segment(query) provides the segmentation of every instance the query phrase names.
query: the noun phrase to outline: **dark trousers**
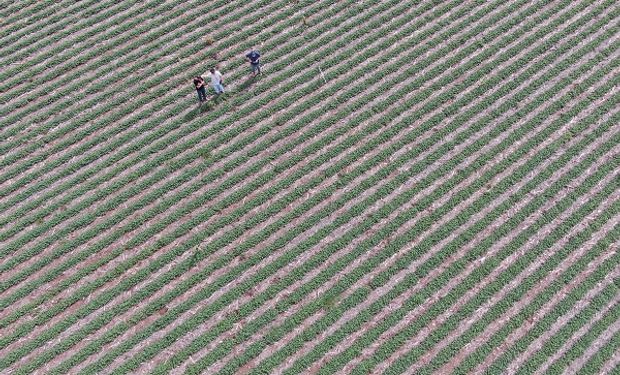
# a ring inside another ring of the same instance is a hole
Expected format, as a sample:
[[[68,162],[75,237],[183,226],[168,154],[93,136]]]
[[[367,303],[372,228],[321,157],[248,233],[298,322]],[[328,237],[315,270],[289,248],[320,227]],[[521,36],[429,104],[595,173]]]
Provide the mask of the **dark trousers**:
[[[204,86],[198,89],[197,90],[198,98],[200,102],[203,102],[207,100],[207,96],[206,89]]]

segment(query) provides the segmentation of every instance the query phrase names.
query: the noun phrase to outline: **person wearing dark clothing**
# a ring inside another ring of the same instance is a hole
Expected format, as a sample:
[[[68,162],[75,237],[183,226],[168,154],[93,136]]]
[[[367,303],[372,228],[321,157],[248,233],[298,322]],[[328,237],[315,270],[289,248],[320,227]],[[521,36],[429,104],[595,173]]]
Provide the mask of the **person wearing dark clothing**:
[[[252,76],[255,77],[256,75],[261,73],[260,70],[260,55],[259,51],[258,51],[254,49],[246,55],[246,60],[251,63],[250,64],[252,71]]]
[[[199,102],[200,103],[206,102],[207,98],[206,87],[205,82],[203,78],[199,76],[198,76],[194,78],[194,84],[197,91]]]

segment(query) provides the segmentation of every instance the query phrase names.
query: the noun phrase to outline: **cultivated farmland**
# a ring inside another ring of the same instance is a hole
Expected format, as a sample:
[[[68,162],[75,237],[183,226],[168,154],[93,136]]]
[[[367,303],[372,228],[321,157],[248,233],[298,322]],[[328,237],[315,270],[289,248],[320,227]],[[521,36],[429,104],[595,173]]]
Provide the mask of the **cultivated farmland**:
[[[373,374],[482,373],[505,374],[620,373],[620,167],[620,4],[615,0],[269,0],[145,0],[22,0],[1,3],[0,21],[0,374],[83,374]],[[227,93],[199,108],[192,79],[216,65],[224,75]],[[245,56],[253,46],[261,52],[262,74],[251,80]]]

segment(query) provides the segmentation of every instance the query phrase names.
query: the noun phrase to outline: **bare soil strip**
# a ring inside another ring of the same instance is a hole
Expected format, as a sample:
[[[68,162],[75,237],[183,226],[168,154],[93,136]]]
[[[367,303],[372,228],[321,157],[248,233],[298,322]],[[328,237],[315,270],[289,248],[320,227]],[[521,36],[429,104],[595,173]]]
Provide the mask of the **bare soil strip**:
[[[538,368],[535,373],[540,375],[545,373],[553,362],[560,358],[581,338],[591,329],[594,324],[601,320],[604,315],[608,314],[611,309],[618,306],[618,302],[620,301],[620,297],[619,297],[609,305],[607,309],[603,310],[596,314],[593,319],[589,321],[578,330],[572,334],[572,336],[565,342],[563,346],[546,360],[545,363]],[[570,313],[563,316],[561,320],[555,323],[550,331],[546,333],[544,338],[547,339],[551,334],[555,334],[568,320],[573,318],[575,314],[571,311]],[[541,336],[529,347],[540,347],[544,344],[543,340],[543,336]]]
[[[577,96],[564,97],[602,68],[608,69],[619,53],[602,51],[618,42],[618,33],[534,90],[527,88],[571,53],[618,29],[614,19],[521,83],[520,75],[600,20],[599,16],[567,35],[564,28],[606,0],[583,3],[560,0],[533,2],[461,3],[452,5],[426,0],[409,7],[397,1],[329,2],[216,3],[202,8],[194,1],[153,0],[139,4],[89,2],[84,4],[23,2],[0,11],[0,30],[17,30],[0,38],[0,59],[34,65],[3,64],[13,73],[0,89],[8,118],[2,122],[0,164],[24,154],[17,163],[0,167],[0,220],[0,273],[3,279],[0,300],[1,373],[124,372],[149,373],[155,371],[224,373],[287,372],[301,367],[313,374],[352,358],[338,373],[348,373],[392,343],[391,356],[371,370],[385,371],[412,351],[421,357],[407,372],[429,371],[438,362],[440,373],[449,373],[483,347],[490,353],[474,371],[485,372],[509,347],[488,348],[488,341],[613,229],[620,217],[601,214],[620,200],[620,189],[615,191],[499,291],[423,353],[414,350],[429,343],[439,329],[507,269],[567,221],[571,215],[619,179],[616,170],[538,230],[535,235],[406,342],[389,341],[428,315],[443,298],[572,192],[620,154],[620,144],[599,158],[582,174],[495,242],[480,259],[471,261],[431,297],[410,311],[353,357],[351,349],[438,278],[456,262],[497,234],[496,230],[609,139],[598,138],[518,201],[410,289],[394,294],[421,267],[501,206],[564,154],[557,151],[514,184],[485,201],[482,209],[448,234],[444,229],[537,154],[603,105],[608,109],[618,92],[617,86],[585,108],[516,162],[499,171],[496,167],[569,110],[618,77],[614,70]],[[227,77],[242,77],[248,69],[238,58],[255,41],[268,59],[264,76],[244,93],[228,80],[234,95],[204,116],[193,115],[186,67],[221,61]],[[487,317],[489,312],[575,236],[603,218],[605,222],[585,244],[570,254],[516,302],[448,359],[444,350]],[[507,373],[516,373],[603,290],[620,276],[616,268],[511,362]],[[464,178],[458,176],[514,133],[507,131],[492,138],[487,135],[542,95],[550,98],[514,124],[512,129],[545,116],[538,126]],[[522,339],[577,286],[617,250],[606,249],[507,338],[508,343]],[[582,370],[620,334],[620,323],[614,321],[566,371],[572,373]],[[536,373],[544,373],[607,312],[601,311],[546,358]],[[482,95],[468,98],[513,63],[542,45],[550,46]],[[504,59],[507,51],[572,9],[581,10],[559,27]],[[607,59],[551,96],[547,91],[603,53]],[[618,112],[612,110],[566,141],[564,150],[584,139]],[[387,249],[394,254],[341,291],[341,284]],[[358,37],[334,55],[324,54],[369,25],[379,22],[370,42]],[[346,312],[317,305],[336,288],[335,306],[367,290]],[[116,70],[100,62],[124,49],[119,61],[141,53],[145,65],[132,61]],[[214,58],[191,53],[205,36],[222,35],[204,54],[219,48]],[[463,36],[509,7],[515,12],[471,38]],[[494,44],[534,20],[533,27],[499,50]],[[494,178],[452,207],[454,196],[477,185],[491,171]],[[132,23],[142,26],[148,20],[154,27],[141,35],[114,31]],[[408,245],[395,250],[392,243],[420,227],[424,230]],[[441,34],[486,7],[491,9],[455,33]],[[25,79],[44,68],[50,77],[36,87]],[[180,49],[159,41],[186,30]],[[136,78],[155,66],[162,67],[142,81],[155,84],[142,91]],[[614,358],[594,363],[610,374],[620,363]],[[503,103],[527,91],[529,95],[506,112]],[[387,270],[398,270],[383,285],[368,289]],[[500,93],[502,97],[474,115],[462,117]],[[451,67],[444,64],[462,51],[473,51]],[[425,210],[414,210],[417,202],[439,195]],[[428,34],[427,38],[401,51],[403,43]],[[300,339],[319,327],[321,332],[302,345]],[[515,14],[536,7],[538,11],[522,20]],[[485,64],[462,70],[481,55]],[[423,252],[401,269],[411,251]],[[454,159],[459,161],[459,169],[443,174]],[[313,136],[307,136],[334,119],[333,125]],[[436,137],[457,123],[462,125],[444,137]],[[487,36],[496,28],[502,32],[489,43]],[[364,56],[365,60],[351,69],[350,60]],[[220,304],[245,287],[231,304]],[[361,328],[356,325],[365,313],[370,317]],[[337,174],[332,167],[346,161],[347,165]],[[566,106],[561,111],[549,112],[560,101]],[[373,310],[388,294],[393,300]],[[552,46],[548,41],[561,33],[562,39]],[[542,19],[540,13],[553,9],[555,14]],[[79,20],[68,24],[61,12]],[[421,61],[429,65],[409,75]],[[119,8],[103,21],[96,17]],[[411,192],[411,204],[399,204]],[[340,332],[356,329],[344,340]],[[618,137],[616,126],[605,135]],[[448,45],[452,52],[434,55]],[[242,198],[238,192],[256,186]],[[339,150],[329,161],[322,156]],[[282,137],[297,124],[304,126]],[[292,293],[303,293],[291,304]],[[181,27],[160,33],[175,23]],[[489,73],[470,83],[481,71]],[[54,159],[68,162],[48,165]]]
[[[615,323],[606,330],[594,342],[584,353],[584,354],[573,362],[566,370],[567,373],[575,373],[583,367],[592,357],[596,356],[601,347],[610,341],[614,335],[617,337],[618,332],[620,332],[620,322],[616,321]],[[618,355],[612,357],[613,359],[609,363],[605,364],[611,366],[614,362],[618,363]],[[611,274],[610,278],[614,276]]]
[[[386,266],[387,268],[387,265]]]

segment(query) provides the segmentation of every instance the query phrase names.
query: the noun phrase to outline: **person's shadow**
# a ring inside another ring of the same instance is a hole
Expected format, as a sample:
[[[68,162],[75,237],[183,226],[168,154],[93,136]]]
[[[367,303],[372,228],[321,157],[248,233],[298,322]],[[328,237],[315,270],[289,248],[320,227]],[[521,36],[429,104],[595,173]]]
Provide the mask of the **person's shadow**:
[[[249,77],[239,84],[239,90],[245,90],[249,88],[250,86],[256,82],[256,77]]]

